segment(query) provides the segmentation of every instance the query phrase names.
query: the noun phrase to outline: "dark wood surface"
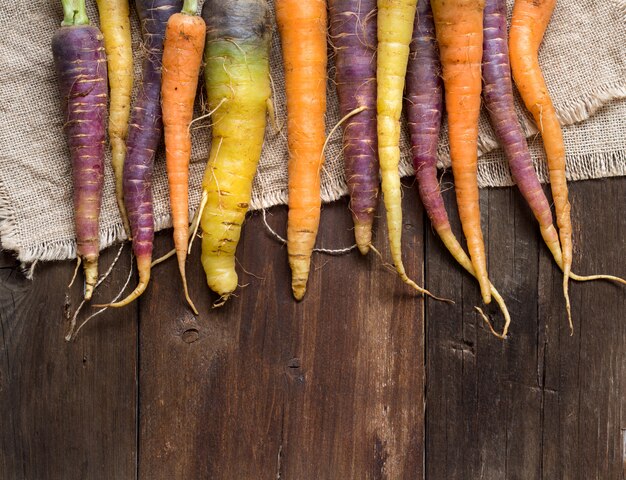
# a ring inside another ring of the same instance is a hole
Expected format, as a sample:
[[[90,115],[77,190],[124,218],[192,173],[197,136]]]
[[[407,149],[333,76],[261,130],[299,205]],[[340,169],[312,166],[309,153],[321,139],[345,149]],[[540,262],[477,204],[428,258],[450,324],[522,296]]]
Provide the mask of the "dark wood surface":
[[[68,262],[39,265],[33,282],[25,280],[9,254],[0,257],[0,479],[331,479],[546,479],[626,479],[626,289],[603,282],[570,285],[575,331],[570,336],[561,293],[561,276],[540,240],[533,218],[515,188],[482,190],[481,205],[491,278],[506,299],[513,318],[509,338],[502,342],[491,335],[473,309],[480,297],[475,281],[457,267],[430,228],[413,186],[404,190],[404,252],[407,271],[432,291],[455,300],[453,305],[421,299],[405,287],[376,255],[362,258],[356,252],[340,257],[316,255],[306,298],[299,304],[291,300],[286,250],[266,233],[259,213],[249,218],[239,250],[241,290],[224,307],[214,310],[199,260],[199,242],[195,245],[188,271],[192,294],[202,314],[195,318],[184,305],[174,262],[155,267],[152,283],[140,301],[122,310],[109,310],[88,324],[73,343],[64,342],[68,313],[78,305],[80,285],[65,293],[74,266]],[[579,273],[608,272],[626,277],[626,182],[625,178],[574,183],[571,187],[575,246],[574,267]],[[324,207],[318,246],[337,248],[352,243],[345,200]],[[111,276],[97,291],[97,300],[110,300],[125,282],[129,266],[128,246]],[[267,221],[284,234],[286,209],[272,208]],[[383,218],[377,225],[376,242],[388,260]],[[170,231],[157,235],[157,255],[171,248]],[[458,233],[453,190],[444,194]],[[101,265],[108,265],[117,253],[116,246],[104,253]],[[496,325],[502,327],[496,308],[487,308]]]

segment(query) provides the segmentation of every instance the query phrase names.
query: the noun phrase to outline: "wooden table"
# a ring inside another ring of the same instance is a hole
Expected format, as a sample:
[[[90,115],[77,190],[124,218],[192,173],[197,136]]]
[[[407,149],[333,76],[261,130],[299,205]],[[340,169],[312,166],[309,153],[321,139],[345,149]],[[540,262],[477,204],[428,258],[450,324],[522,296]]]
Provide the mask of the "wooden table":
[[[480,299],[476,283],[452,261],[426,220],[414,188],[407,184],[404,193],[404,254],[407,271],[435,293],[456,300],[455,306],[422,299],[404,286],[375,254],[363,259],[356,252],[340,257],[316,255],[305,301],[298,304],[291,299],[286,249],[268,235],[258,213],[249,220],[239,249],[241,290],[221,309],[214,309],[199,261],[199,241],[189,262],[191,293],[202,313],[195,318],[184,305],[175,262],[157,266],[149,290],[129,308],[107,311],[86,327],[75,342],[65,344],[66,312],[76,307],[81,287],[74,285],[67,303],[65,287],[75,266],[68,261],[37,266],[35,282],[26,281],[6,253],[0,269],[0,478],[5,479],[349,479],[603,479],[626,479],[626,289],[603,282],[570,285],[575,331],[570,337],[561,292],[561,276],[539,236],[535,221],[515,188],[482,190],[481,205],[491,278],[506,298],[513,320],[508,341],[494,339],[473,309]],[[574,183],[571,187],[576,272],[609,272],[626,277],[626,178]],[[318,245],[332,249],[352,242],[345,200],[324,207]],[[98,300],[110,300],[125,281],[130,264],[127,246],[114,272],[98,292]],[[268,222],[284,233],[286,208],[271,209]],[[376,244],[389,259],[383,219],[377,226]],[[171,247],[170,233],[164,232],[156,240],[157,255]],[[459,233],[452,190],[444,195]],[[110,264],[116,252],[115,246],[103,254],[102,266]],[[496,308],[488,308],[496,325],[502,324]]]

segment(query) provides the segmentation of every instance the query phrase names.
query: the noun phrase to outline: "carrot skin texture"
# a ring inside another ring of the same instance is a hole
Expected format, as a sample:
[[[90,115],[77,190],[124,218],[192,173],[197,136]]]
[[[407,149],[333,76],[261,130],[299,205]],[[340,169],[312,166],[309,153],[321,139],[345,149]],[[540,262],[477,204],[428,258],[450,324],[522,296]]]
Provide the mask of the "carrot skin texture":
[[[435,21],[437,39],[439,46],[445,92],[445,101],[448,114],[449,128],[450,152],[460,218],[475,272],[480,285],[483,302],[491,303],[490,284],[487,273],[485,250],[480,221],[479,196],[477,181],[477,151],[478,123],[481,101],[481,73],[484,0],[432,0],[431,4]]]
[[[437,176],[437,149],[442,119],[443,103],[443,87],[441,77],[441,68],[435,35],[435,29],[430,2],[418,2],[406,78],[406,109],[411,142],[411,152],[420,196],[426,212],[435,230],[448,250],[461,266],[474,277],[476,276],[470,259],[465,252],[452,231],[441,193]],[[503,299],[491,284],[491,294],[499,305],[504,316],[505,324],[501,337],[506,337],[510,316]]]
[[[514,108],[513,91],[507,39],[506,4],[505,0],[486,0],[484,15],[483,62],[482,70],[483,80],[483,98],[493,127],[508,160],[513,179],[532,210],[539,224],[541,234],[554,257],[558,265],[562,265],[562,255],[558,234],[553,224],[553,219],[549,204],[536,174],[525,136],[518,121]]]
[[[400,136],[401,126],[400,121],[408,60],[417,3],[417,0],[378,0],[377,47],[377,137],[382,189],[386,215],[391,256],[397,273],[405,283],[421,293],[429,295],[436,299],[443,300],[436,297],[409,278],[403,265],[401,246],[402,227],[401,188],[399,171],[400,153]]]
[[[209,287],[221,296],[223,303],[237,287],[238,281],[235,265],[235,254],[251,196],[253,181],[260,158],[266,125],[267,107],[271,92],[270,85],[269,57],[271,30],[268,6],[266,0],[242,0],[236,1],[206,0],[201,14],[207,23],[207,40],[205,50],[206,67],[204,71],[209,110],[213,112],[212,117],[213,130],[210,155],[203,181],[203,194],[207,201],[201,217],[202,235],[202,262]]]
[[[288,166],[289,182],[289,204],[287,234],[288,240],[287,248],[292,275],[292,293],[297,300],[302,299],[305,293],[310,267],[310,261],[319,225],[321,204],[320,189],[320,175],[323,162],[323,147],[325,139],[326,81],[327,52],[326,41],[326,3],[322,0],[276,0],[276,17],[281,38],[285,73],[285,86],[287,101],[287,113],[289,160]]]
[[[432,223],[436,230],[449,225],[448,218],[437,180],[437,148],[442,119],[443,103],[443,86],[441,80],[441,70],[436,43],[433,17],[429,2],[418,2],[406,78],[406,105],[408,124],[410,135],[412,159],[421,199]]]
[[[565,165],[565,150],[561,128],[538,62],[538,51],[557,0],[516,0],[513,10],[509,40],[512,72],[515,82],[526,107],[532,114],[542,137],[547,158],[551,188],[555,209],[563,260],[562,267],[564,274],[563,288],[566,301],[566,307],[571,326],[571,312],[568,291],[568,280],[571,272],[572,256],[572,231]]]
[[[155,154],[161,140],[162,128],[161,93],[161,65],[166,24],[170,16],[181,9],[182,2],[175,0],[136,0],[136,7],[141,24],[143,42],[144,58],[142,68],[142,78],[138,88],[136,101],[132,108],[127,140],[127,151],[124,167],[124,177],[123,181],[124,199],[131,227],[133,250],[137,259],[139,283],[135,290],[125,299],[112,305],[116,307],[126,305],[143,293],[150,279],[150,261],[152,257],[154,230],[152,187],[152,178]]]
[[[72,162],[73,195],[77,249],[77,255],[83,264],[85,275],[85,300],[89,300],[98,278],[99,232],[99,219],[103,187],[107,105],[107,86],[106,57],[102,34],[96,27],[87,25],[63,26],[53,35],[52,48],[65,120],[63,128],[66,134]]]
[[[133,80],[133,68],[131,31],[129,15],[129,0],[97,0],[100,20],[100,25],[104,38],[108,69],[108,79],[110,91],[109,122],[109,140],[111,147],[111,164],[113,168],[115,179],[116,200],[125,231],[130,238],[131,232],[123,196],[123,167],[126,154],[126,141],[130,111],[131,95]]]
[[[339,102],[340,112],[342,117],[363,105],[366,109],[347,120],[344,125],[343,149],[346,179],[350,196],[350,207],[355,227],[355,237],[357,245],[362,254],[367,254],[371,242],[372,226],[378,201],[379,180],[378,175],[379,164],[377,150],[376,125],[376,0],[329,0],[329,15],[331,42],[335,50],[335,80]]]
[[[176,13],[169,18],[165,34],[161,88],[166,160],[173,228],[173,235],[179,268],[187,300],[195,312],[195,307],[188,294],[185,272],[185,264],[187,255],[189,228],[189,213],[188,190],[189,165],[191,154],[191,137],[189,128],[193,117],[193,110],[206,34],[206,24],[201,17],[184,13]]]

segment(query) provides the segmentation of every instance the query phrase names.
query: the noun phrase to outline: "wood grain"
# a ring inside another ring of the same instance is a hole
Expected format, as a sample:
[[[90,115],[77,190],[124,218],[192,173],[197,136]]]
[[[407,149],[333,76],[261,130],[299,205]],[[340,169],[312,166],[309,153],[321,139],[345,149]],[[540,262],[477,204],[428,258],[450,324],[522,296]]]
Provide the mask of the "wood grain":
[[[507,301],[513,320],[509,337],[504,343],[491,335],[472,307],[481,301],[476,282],[453,263],[425,219],[414,187],[404,186],[404,258],[408,273],[437,294],[455,299],[455,306],[418,298],[404,286],[376,255],[364,259],[356,252],[338,258],[316,254],[308,294],[302,303],[292,301],[285,248],[267,235],[259,213],[249,218],[239,250],[241,290],[224,307],[214,309],[199,260],[199,242],[195,246],[188,267],[191,292],[202,314],[195,318],[185,306],[175,265],[171,262],[156,267],[150,288],[133,307],[105,313],[85,328],[76,343],[65,344],[64,289],[74,266],[64,261],[38,267],[34,283],[24,280],[10,256],[0,256],[0,407],[5,414],[0,422],[0,479],[77,479],[139,478],[284,479],[511,479],[574,480],[626,478],[626,290],[605,282],[570,285],[575,329],[570,337],[561,290],[561,277],[540,237],[531,213],[515,188],[481,190],[481,204],[490,276]],[[626,201],[626,178],[571,184],[576,272],[626,274],[626,217],[620,213]],[[345,200],[324,207],[319,245],[332,249],[353,243]],[[125,280],[129,260],[125,253],[111,279],[98,290],[103,300],[112,298]],[[384,215],[381,208],[374,240],[388,262]],[[287,216],[284,207],[269,212],[267,221],[283,235]],[[460,232],[452,189],[444,194],[454,229]],[[171,248],[170,231],[157,235],[158,254]],[[486,309],[498,329],[503,319],[494,305]],[[105,253],[103,264],[112,261],[115,251]],[[74,307],[80,287],[72,288]]]
[[[0,479],[75,479],[134,478],[136,471],[136,364],[137,351],[136,308],[107,311],[88,324],[75,342],[65,343],[64,336],[67,326],[66,313],[75,309],[81,294],[81,285],[74,285],[69,294],[70,303],[65,299],[66,287],[72,275],[74,263],[46,263],[37,267],[34,283],[24,279],[18,268],[0,268],[0,409],[3,413],[0,422]],[[129,255],[123,255],[110,279],[96,293],[95,300],[107,300],[122,287],[129,268]],[[117,253],[110,249],[101,256],[102,266],[108,265]]]
[[[508,341],[499,343],[489,335],[472,309],[479,292],[468,274],[457,280],[460,274],[449,269],[450,258],[433,235],[427,237],[427,285],[434,289],[450,285],[451,292],[462,290],[463,300],[456,316],[448,315],[440,305],[430,304],[427,310],[427,369],[428,375],[426,449],[427,461],[426,478],[465,479],[484,478],[555,479],[622,478],[621,456],[623,452],[621,433],[625,420],[626,356],[626,298],[623,288],[604,282],[570,285],[575,326],[574,336],[570,336],[561,291],[562,278],[547,249],[540,241],[532,215],[515,189],[491,189],[480,194],[491,280],[505,296],[513,320]],[[606,205],[619,205],[626,201],[626,179],[578,182],[571,186],[575,249],[574,268],[581,273],[610,273],[626,277],[626,218],[608,214]],[[446,204],[453,204],[453,192],[446,192]],[[494,318],[498,318],[496,309],[490,308]]]
[[[240,283],[248,285],[222,308],[210,309],[216,298],[209,295],[195,250],[189,273],[193,294],[203,315],[196,319],[187,311],[178,288],[158,279],[142,301],[140,384],[141,404],[140,478],[359,478],[363,479],[406,478],[423,469],[423,299],[411,292],[374,256],[366,260],[355,254],[339,257],[316,256],[306,298],[300,303],[292,301],[285,248],[269,237],[258,214],[248,221],[240,250]],[[414,195],[405,195],[407,268],[421,283],[423,217]],[[345,247],[353,242],[345,201],[324,210],[323,222],[335,228],[322,230],[318,244],[327,248]],[[279,230],[285,230],[286,210],[274,209],[267,220]],[[176,279],[174,264],[160,266],[159,279]],[[386,237],[380,225],[377,231],[378,244],[385,245]],[[195,330],[191,344],[183,339]],[[171,317],[158,314],[173,308]]]

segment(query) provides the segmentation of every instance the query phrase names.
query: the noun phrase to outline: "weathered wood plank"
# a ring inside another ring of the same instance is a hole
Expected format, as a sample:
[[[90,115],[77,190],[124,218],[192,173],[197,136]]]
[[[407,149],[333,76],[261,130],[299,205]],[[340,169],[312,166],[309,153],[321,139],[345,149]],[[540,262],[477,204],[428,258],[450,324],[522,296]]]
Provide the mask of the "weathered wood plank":
[[[544,417],[549,423],[545,444],[544,465],[546,479],[551,472],[568,479],[619,478],[623,473],[623,447],[621,432],[625,426],[626,396],[626,296],[624,288],[604,282],[596,282],[570,285],[574,325],[574,334],[570,336],[569,326],[563,316],[563,302],[549,302],[549,291],[557,293],[560,289],[561,278],[543,257],[540,270],[546,279],[546,294],[540,300],[540,315],[546,322],[542,343],[545,347],[545,394],[546,402]],[[571,196],[574,230],[574,267],[577,273],[610,273],[626,277],[626,218],[609,205],[623,205],[626,200],[626,179],[611,179],[578,183],[571,186]]]
[[[624,427],[626,368],[625,326],[626,308],[623,288],[601,282],[571,286],[576,331],[573,337],[569,336],[561,287],[562,278],[547,250],[540,241],[532,216],[516,191],[511,189],[498,189],[480,192],[491,279],[506,298],[513,320],[509,338],[504,344],[489,336],[470,307],[479,300],[478,290],[470,277],[456,269],[450,270],[451,258],[432,234],[427,236],[427,285],[434,290],[447,287],[446,295],[462,295],[462,302],[448,313],[445,306],[429,303],[427,310],[427,478],[554,479],[619,478],[623,460],[621,431]],[[606,211],[606,205],[622,205],[626,199],[626,178],[597,182],[582,182],[571,186],[575,229],[575,268],[583,273],[605,271],[624,276],[626,253],[626,217],[617,218]],[[445,194],[456,232],[460,232],[452,191]]]
[[[424,470],[429,479],[550,479],[626,478],[626,299],[624,288],[601,282],[571,285],[575,332],[570,337],[561,292],[561,277],[539,236],[530,212],[514,188],[480,192],[491,278],[507,300],[514,321],[507,342],[493,339],[472,308],[480,300],[475,280],[459,270],[425,222],[414,190],[405,190],[405,259],[407,270],[419,281],[424,249],[426,283],[433,292],[455,299],[455,306],[415,298],[374,255],[364,260],[357,253],[337,258],[317,255],[307,298],[298,305],[291,298],[285,249],[267,236],[258,213],[249,222],[240,250],[243,289],[224,308],[212,309],[196,246],[188,267],[191,290],[203,314],[196,319],[184,305],[174,261],[155,268],[154,282],[137,306],[108,312],[86,327],[75,344],[64,344],[64,287],[74,266],[65,262],[40,266],[34,284],[21,278],[11,257],[3,255],[0,267],[0,409],[5,412],[0,429],[0,473],[8,478],[134,478],[138,464],[140,478],[419,478]],[[626,218],[619,214],[626,198],[626,179],[576,183],[571,186],[575,231],[575,268],[580,273],[606,272],[626,276]],[[352,241],[345,201],[325,207],[319,245],[344,246]],[[112,279],[100,289],[101,299],[110,299],[125,280],[129,258],[124,256]],[[140,356],[140,430],[136,444],[136,358]],[[423,433],[424,337],[427,344],[427,424]],[[284,234],[285,210],[279,207],[267,220]],[[460,232],[452,191],[445,194],[455,231]],[[376,245],[387,250],[384,218],[377,227]],[[156,238],[160,252],[170,248],[169,231]],[[498,328],[502,321],[494,305],[487,309]],[[139,353],[137,347],[136,310],[141,310]],[[115,252],[106,252],[102,265],[110,262]],[[421,318],[427,317],[425,338]],[[71,293],[78,299],[78,284]]]
[[[0,477],[10,479],[85,479],[134,478],[136,471],[136,308],[106,312],[85,328],[75,342],[68,344],[63,339],[67,325],[64,310],[76,307],[80,286],[75,284],[70,296],[76,302],[69,307],[65,303],[65,287],[71,277],[74,265],[64,261],[37,266],[35,281],[31,282],[23,278],[16,267],[0,269],[0,409],[3,413],[0,431]],[[110,299],[123,283],[129,268],[129,256],[120,258],[119,269],[96,293],[96,299]],[[102,257],[102,266],[109,265],[116,253],[108,250]]]
[[[239,252],[241,263],[240,283],[249,285],[223,307],[213,310],[199,261],[199,251],[196,247],[189,262],[192,293],[202,314],[195,320],[183,304],[174,264],[161,266],[142,302],[140,383],[141,429],[139,472],[141,478],[296,478],[301,479],[334,478],[390,479],[419,477],[423,468],[423,343],[422,300],[407,289],[374,255],[365,260],[356,253],[341,257],[314,256],[314,267],[305,299],[300,304],[292,300],[285,248],[268,237],[258,213],[248,221]],[[405,195],[405,258],[407,270],[421,281],[423,216],[414,195]],[[352,244],[351,221],[344,202],[324,207],[319,245],[332,248]],[[274,209],[267,220],[283,233],[286,220],[285,208]],[[377,228],[377,244],[385,250],[384,223]],[[193,327],[197,341],[186,343],[183,336]],[[170,241],[162,237],[157,241],[161,249]]]
[[[535,387],[534,366],[519,370],[516,366],[529,359],[535,362],[536,303],[537,275],[536,255],[537,243],[532,224],[513,189],[482,191],[481,208],[490,278],[505,298],[513,320],[507,341],[503,342],[492,336],[473,308],[481,304],[477,282],[453,263],[451,256],[432,232],[428,237],[427,276],[429,286],[441,285],[458,304],[451,307],[429,304],[427,311],[428,344],[427,447],[427,478],[505,478],[509,463],[531,462],[525,441],[537,439],[519,436],[524,426],[510,409],[537,407],[533,393]],[[444,194],[454,229],[460,239],[461,233],[453,191]],[[500,331],[504,321],[495,303],[487,308],[495,327]],[[529,470],[524,478],[536,478]],[[520,451],[518,445],[526,447]]]

